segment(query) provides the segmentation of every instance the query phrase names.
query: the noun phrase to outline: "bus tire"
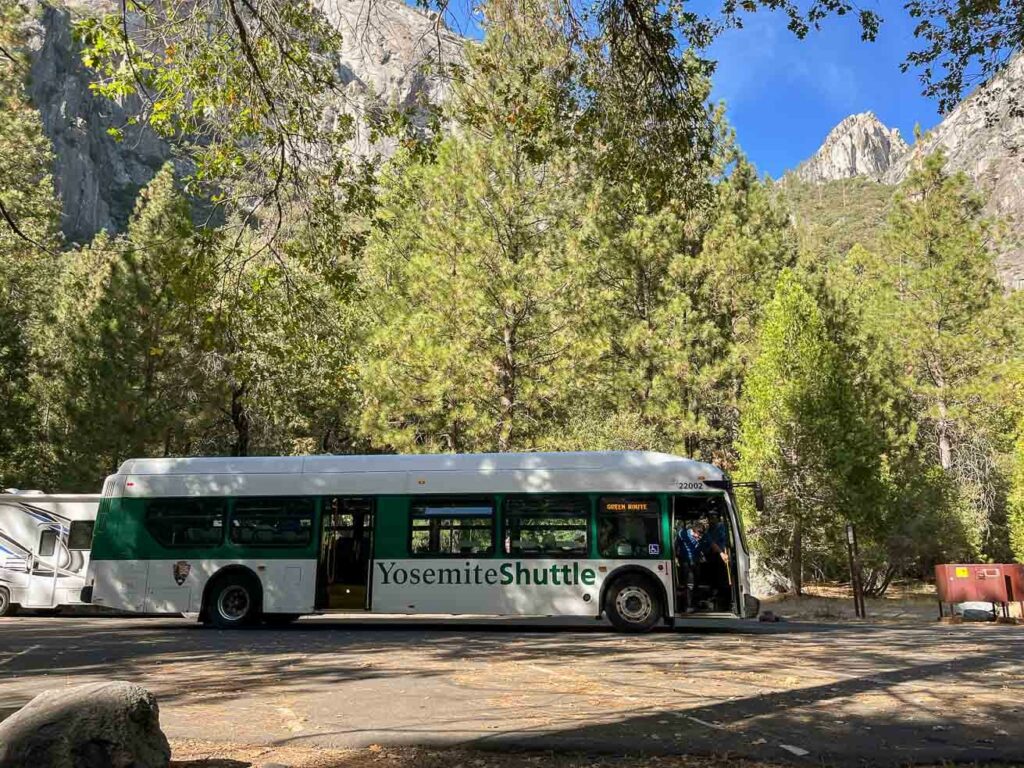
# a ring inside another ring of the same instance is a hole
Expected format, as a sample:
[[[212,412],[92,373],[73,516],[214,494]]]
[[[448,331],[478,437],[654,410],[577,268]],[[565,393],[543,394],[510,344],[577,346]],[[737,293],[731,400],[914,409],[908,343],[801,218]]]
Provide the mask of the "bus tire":
[[[262,591],[258,579],[242,571],[235,571],[215,578],[208,591],[208,602],[203,613],[207,622],[220,629],[234,629],[258,624],[261,614]]]
[[[263,622],[270,627],[284,627],[290,625],[300,618],[300,614],[293,614],[276,613],[272,614],[263,614]]]
[[[650,578],[637,574],[624,574],[615,580],[606,592],[604,611],[616,629],[623,632],[640,633],[649,631],[663,616],[663,607],[660,592]]]
[[[10,591],[5,587],[0,587],[0,617],[11,616],[16,615],[19,606],[11,602]]]

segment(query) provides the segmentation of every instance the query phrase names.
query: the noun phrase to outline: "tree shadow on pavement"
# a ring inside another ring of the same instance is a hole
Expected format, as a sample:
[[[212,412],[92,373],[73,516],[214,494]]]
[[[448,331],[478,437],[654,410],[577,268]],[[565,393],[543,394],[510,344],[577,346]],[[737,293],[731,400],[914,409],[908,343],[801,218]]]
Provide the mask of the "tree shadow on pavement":
[[[732,631],[713,625],[637,637],[579,628],[464,620],[390,622],[302,621],[290,629],[225,632],[199,629],[185,620],[28,620],[0,626],[0,712],[22,704],[43,688],[101,678],[134,680],[156,692],[163,713],[177,714],[178,727],[204,731],[221,719],[226,733],[266,718],[265,740],[280,745],[365,747],[371,744],[425,744],[497,749],[570,750],[591,753],[662,755],[730,753],[756,760],[888,765],[927,761],[1024,761],[1024,632],[1012,627],[985,627],[732,624]],[[217,768],[219,764],[197,762],[187,768]]]
[[[473,745],[487,748],[574,749],[621,753],[624,745],[633,744],[639,754],[729,754],[750,759],[845,766],[1007,762],[1024,763],[1024,677],[1012,673],[1020,665],[1021,648],[1015,644],[977,657],[914,665],[792,690],[749,696],[710,705],[676,709],[659,708],[614,721],[561,730],[484,737]],[[989,684],[993,694],[967,701],[958,693],[958,685],[976,690]],[[1013,688],[995,685],[997,674],[1012,675]]]

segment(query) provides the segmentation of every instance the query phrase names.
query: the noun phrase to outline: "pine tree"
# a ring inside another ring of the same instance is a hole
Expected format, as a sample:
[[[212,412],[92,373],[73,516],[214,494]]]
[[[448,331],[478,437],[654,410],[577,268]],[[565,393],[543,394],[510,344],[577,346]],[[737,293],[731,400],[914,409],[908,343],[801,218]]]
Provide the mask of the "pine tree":
[[[95,482],[127,457],[188,452],[189,422],[205,401],[206,378],[200,363],[215,331],[212,301],[216,287],[212,245],[206,233],[193,227],[189,202],[176,186],[173,167],[168,163],[141,194],[125,235],[112,239],[101,236],[81,257],[83,263],[107,266],[94,304],[82,306],[69,331],[78,354],[68,362],[67,378],[77,383],[69,407],[70,434],[67,444],[73,455],[67,458],[69,478],[78,483]]]
[[[695,254],[681,248],[674,254],[669,268],[667,301],[656,315],[660,348],[659,377],[653,393],[660,422],[676,450],[732,467],[735,461],[733,445],[737,437],[738,399],[758,327],[780,272],[796,262],[795,238],[786,213],[775,192],[757,177],[755,169],[740,156],[731,175],[716,186],[714,206],[708,215],[709,225]]]
[[[532,447],[570,389],[573,358],[570,322],[578,291],[567,243],[573,231],[569,117],[576,110],[565,71],[573,64],[554,30],[492,6],[486,42],[469,50],[466,76],[456,84],[453,113],[461,128],[440,143],[431,162],[399,156],[384,178],[379,223],[368,245],[362,284],[373,325],[362,366],[363,431],[375,444],[403,450],[507,450]]]
[[[1011,490],[1008,505],[1008,521],[1010,548],[1018,562],[1024,563],[1024,419],[1018,427],[1018,435],[1013,456],[1011,483]]]
[[[762,563],[797,594],[801,592],[805,543],[827,537],[846,520],[859,521],[881,502],[880,468],[881,442],[866,397],[857,391],[842,344],[833,338],[820,305],[791,270],[781,274],[760,330],[758,355],[745,382],[739,440],[740,474],[764,481],[772,513],[769,519],[751,521]]]
[[[879,344],[878,355],[891,361],[914,412],[914,431],[927,459],[955,480],[959,496],[950,509],[968,535],[975,558],[989,544],[999,547],[991,536],[1004,501],[998,457],[1009,450],[1012,418],[1007,415],[1008,402],[1004,396],[1006,372],[1019,357],[1020,330],[1014,327],[1014,313],[997,280],[994,261],[999,232],[981,213],[984,202],[963,174],[949,175],[944,171],[944,157],[939,153],[926,158],[898,191],[878,252],[852,248],[844,266],[846,274],[838,278],[863,309],[865,322]]]
[[[0,0],[0,47],[6,54],[0,57],[0,204],[0,395],[0,485],[43,485],[49,478],[50,461],[42,435],[46,427],[45,393],[47,386],[45,343],[50,305],[47,297],[60,266],[59,208],[50,175],[52,157],[37,111],[30,105],[25,88],[29,59],[20,53],[26,44],[25,31],[28,19],[26,9],[11,0]]]

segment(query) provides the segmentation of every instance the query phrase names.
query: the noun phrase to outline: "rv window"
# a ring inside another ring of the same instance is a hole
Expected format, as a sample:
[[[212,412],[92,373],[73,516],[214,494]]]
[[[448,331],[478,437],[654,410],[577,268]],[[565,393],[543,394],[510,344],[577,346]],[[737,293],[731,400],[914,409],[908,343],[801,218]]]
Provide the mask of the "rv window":
[[[39,551],[39,556],[44,557],[53,556],[56,550],[57,532],[51,529],[48,529],[41,532]]]
[[[90,520],[71,521],[68,543],[68,550],[90,550],[93,533],[94,521]]]

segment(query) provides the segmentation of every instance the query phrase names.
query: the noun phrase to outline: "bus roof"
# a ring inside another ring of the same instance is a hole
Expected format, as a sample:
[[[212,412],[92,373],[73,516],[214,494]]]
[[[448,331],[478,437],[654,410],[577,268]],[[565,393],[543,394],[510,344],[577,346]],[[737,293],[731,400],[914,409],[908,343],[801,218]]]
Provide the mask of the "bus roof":
[[[392,455],[130,459],[122,464],[117,476],[126,480],[116,493],[132,496],[387,494],[558,492],[663,492],[703,489],[705,481],[721,481],[725,474],[713,465],[664,453],[635,451],[596,452]]]

